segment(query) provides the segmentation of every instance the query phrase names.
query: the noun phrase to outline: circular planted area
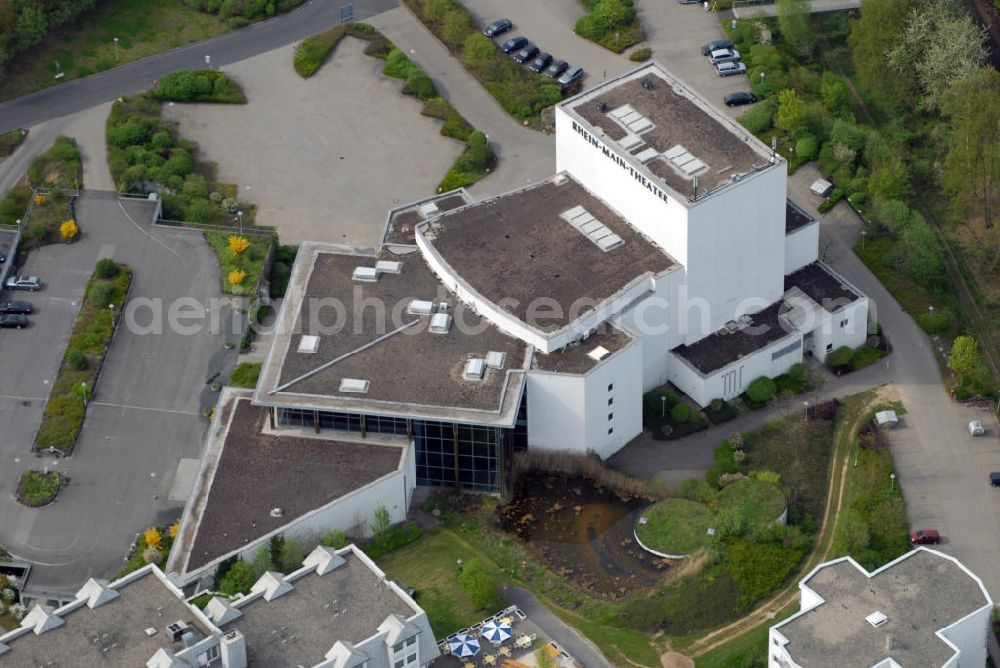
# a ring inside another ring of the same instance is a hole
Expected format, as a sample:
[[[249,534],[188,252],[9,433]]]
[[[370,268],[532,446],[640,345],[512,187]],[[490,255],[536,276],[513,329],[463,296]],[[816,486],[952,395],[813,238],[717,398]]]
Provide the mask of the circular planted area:
[[[674,557],[683,557],[707,545],[709,538],[708,531],[713,525],[714,514],[705,504],[679,498],[670,498],[652,505],[643,512],[636,526],[636,537],[646,549],[661,556]]]
[[[750,479],[733,483],[722,489],[719,494],[719,510],[734,509],[751,524],[762,526],[767,525],[784,518],[786,502],[783,492],[775,485],[760,480]]]

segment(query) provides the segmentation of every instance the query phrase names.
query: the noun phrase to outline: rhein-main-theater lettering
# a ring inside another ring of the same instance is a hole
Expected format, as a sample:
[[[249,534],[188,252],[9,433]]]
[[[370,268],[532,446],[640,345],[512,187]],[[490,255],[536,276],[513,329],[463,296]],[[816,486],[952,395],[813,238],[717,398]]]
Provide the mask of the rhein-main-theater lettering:
[[[665,202],[669,202],[670,200],[667,194],[646,178],[646,176],[636,170],[623,158],[614,153],[605,145],[575,121],[571,121],[573,129],[587,140],[591,144],[602,152],[604,156],[610,159],[621,167],[629,172],[631,176],[652,193]]]

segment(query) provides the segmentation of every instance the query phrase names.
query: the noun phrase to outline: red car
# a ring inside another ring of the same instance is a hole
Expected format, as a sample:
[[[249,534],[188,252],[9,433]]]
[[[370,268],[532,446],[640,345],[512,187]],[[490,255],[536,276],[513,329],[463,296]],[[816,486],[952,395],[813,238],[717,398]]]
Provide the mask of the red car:
[[[936,544],[940,543],[940,535],[938,531],[934,530],[918,530],[910,533],[910,542],[915,545],[920,544]]]

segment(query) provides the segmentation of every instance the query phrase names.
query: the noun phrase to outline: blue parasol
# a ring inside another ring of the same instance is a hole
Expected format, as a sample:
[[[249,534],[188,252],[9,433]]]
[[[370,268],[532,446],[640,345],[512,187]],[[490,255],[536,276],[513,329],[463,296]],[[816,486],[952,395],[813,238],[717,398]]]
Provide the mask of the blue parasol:
[[[459,634],[449,639],[448,642],[449,649],[452,654],[461,658],[465,658],[473,656],[479,652],[480,648],[478,640],[474,637],[467,634]]]

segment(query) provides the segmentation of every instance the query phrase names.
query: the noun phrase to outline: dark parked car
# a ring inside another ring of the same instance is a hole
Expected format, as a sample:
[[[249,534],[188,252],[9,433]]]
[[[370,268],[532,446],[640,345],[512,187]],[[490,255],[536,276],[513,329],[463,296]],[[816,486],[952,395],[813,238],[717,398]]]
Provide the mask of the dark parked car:
[[[570,85],[583,77],[584,72],[583,67],[575,66],[566,70],[563,75],[558,78],[558,83],[564,86]]]
[[[724,77],[735,75],[745,74],[747,69],[745,64],[740,62],[723,62],[715,65],[719,76]]]
[[[483,29],[483,34],[491,38],[495,37],[507,32],[512,28],[512,22],[508,19],[500,19],[490,24]]]
[[[523,48],[512,55],[513,61],[524,64],[538,55],[540,49],[531,42],[528,42]]]
[[[756,103],[757,99],[755,95],[751,93],[741,91],[728,94],[724,97],[724,101],[727,106],[734,107]]]
[[[508,40],[502,44],[501,49],[504,53],[509,54],[521,49],[529,43],[526,37],[518,36]]]
[[[910,542],[915,545],[918,544],[936,544],[940,543],[940,536],[938,531],[934,530],[919,530],[910,533]]]
[[[548,67],[552,60],[552,56],[547,53],[541,53],[534,59],[529,67],[530,70],[534,72],[540,73]]]
[[[26,316],[21,314],[6,314],[4,315],[0,315],[0,328],[13,328],[20,329],[28,326],[28,320]]]
[[[8,301],[6,302],[0,302],[0,315],[13,314],[28,314],[32,313],[33,307],[31,303],[23,301]]]
[[[567,62],[563,60],[554,60],[545,71],[545,75],[554,79],[558,78],[569,66]]]
[[[702,47],[701,48],[701,52],[703,56],[708,56],[714,51],[720,49],[730,49],[734,46],[731,41],[723,39],[718,39],[710,42]]]
[[[34,276],[15,276],[8,278],[5,286],[9,289],[18,289],[35,291],[41,288],[41,282],[39,278]]]
[[[990,485],[1000,487],[1000,472],[991,472],[989,475]]]

